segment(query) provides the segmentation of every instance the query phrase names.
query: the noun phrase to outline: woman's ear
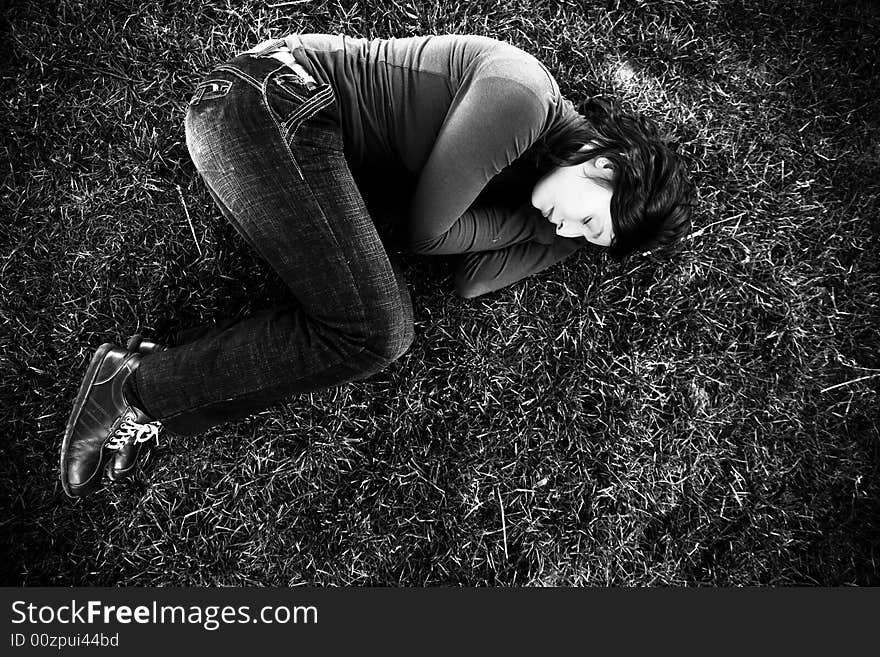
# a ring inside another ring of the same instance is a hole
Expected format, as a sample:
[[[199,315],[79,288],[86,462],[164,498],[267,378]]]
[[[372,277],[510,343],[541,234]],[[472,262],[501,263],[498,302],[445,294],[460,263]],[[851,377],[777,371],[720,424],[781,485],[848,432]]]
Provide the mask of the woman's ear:
[[[594,159],[596,169],[605,169],[614,171],[614,164],[608,157],[600,156]]]
[[[614,179],[616,173],[613,162],[608,158],[603,156],[599,156],[584,163],[584,174],[590,177],[599,178],[610,181]]]

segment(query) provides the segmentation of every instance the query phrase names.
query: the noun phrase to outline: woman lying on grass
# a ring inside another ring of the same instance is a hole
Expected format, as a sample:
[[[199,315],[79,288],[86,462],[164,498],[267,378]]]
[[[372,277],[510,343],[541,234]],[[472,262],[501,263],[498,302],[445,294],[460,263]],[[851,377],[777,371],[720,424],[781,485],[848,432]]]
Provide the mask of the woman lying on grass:
[[[214,68],[194,91],[185,120],[186,141],[194,164],[223,215],[283,279],[295,299],[289,304],[213,325],[164,348],[134,336],[125,349],[109,343],[100,346],[87,370],[64,434],[60,465],[63,488],[70,497],[86,496],[101,486],[104,470],[114,482],[128,477],[161,428],[186,436],[253,413],[292,396],[370,377],[406,352],[413,338],[412,306],[406,282],[387,254],[355,180],[359,171],[394,183],[411,175],[416,182],[405,231],[409,248],[420,254],[462,254],[455,271],[455,291],[466,299],[494,291],[559,262],[590,243],[616,256],[671,243],[689,230],[691,186],[684,168],[646,119],[618,114],[611,104],[593,100],[577,109],[561,95],[556,81],[537,59],[509,44],[481,36],[453,35],[371,40],[304,33],[266,42]]]

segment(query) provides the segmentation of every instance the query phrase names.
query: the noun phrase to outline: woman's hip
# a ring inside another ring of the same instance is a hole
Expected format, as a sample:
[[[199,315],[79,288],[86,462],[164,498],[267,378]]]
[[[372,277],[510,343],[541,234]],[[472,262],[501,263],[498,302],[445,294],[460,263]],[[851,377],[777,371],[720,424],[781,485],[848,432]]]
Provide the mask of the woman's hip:
[[[185,121],[187,145],[198,169],[213,167],[213,159],[239,158],[243,151],[255,152],[264,157],[271,157],[274,150],[291,159],[300,178],[303,174],[296,158],[297,143],[304,142],[319,150],[342,152],[343,142],[334,90],[331,85],[318,83],[294,61],[285,47],[274,50],[252,50],[214,67],[197,86],[188,104]]]

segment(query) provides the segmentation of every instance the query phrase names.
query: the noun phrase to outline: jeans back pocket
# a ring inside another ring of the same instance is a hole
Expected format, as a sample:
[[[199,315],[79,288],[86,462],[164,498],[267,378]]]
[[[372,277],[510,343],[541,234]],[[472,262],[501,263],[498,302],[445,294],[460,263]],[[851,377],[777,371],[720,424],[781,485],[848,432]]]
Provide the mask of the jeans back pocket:
[[[274,77],[274,82],[280,90],[288,94],[298,101],[304,103],[310,99],[314,92],[300,76],[295,73],[288,73],[277,73]]]

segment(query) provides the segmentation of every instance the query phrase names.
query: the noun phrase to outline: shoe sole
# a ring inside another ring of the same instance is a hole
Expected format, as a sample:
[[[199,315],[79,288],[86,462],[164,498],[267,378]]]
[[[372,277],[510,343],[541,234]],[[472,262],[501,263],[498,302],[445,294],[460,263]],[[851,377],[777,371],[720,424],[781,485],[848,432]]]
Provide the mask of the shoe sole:
[[[80,496],[72,491],[67,476],[67,470],[65,466],[65,462],[74,427],[78,421],[83,409],[85,400],[93,384],[101,364],[108,351],[117,347],[111,343],[104,343],[98,349],[92,359],[81,384],[70,417],[66,426],[60,457],[60,475],[62,486],[68,497],[75,498]],[[100,470],[94,476],[100,476]]]

